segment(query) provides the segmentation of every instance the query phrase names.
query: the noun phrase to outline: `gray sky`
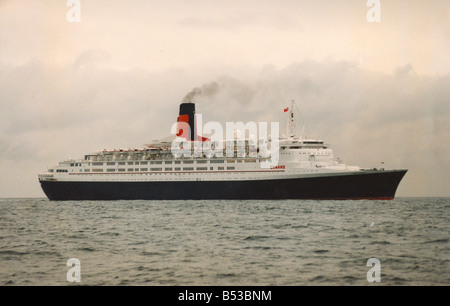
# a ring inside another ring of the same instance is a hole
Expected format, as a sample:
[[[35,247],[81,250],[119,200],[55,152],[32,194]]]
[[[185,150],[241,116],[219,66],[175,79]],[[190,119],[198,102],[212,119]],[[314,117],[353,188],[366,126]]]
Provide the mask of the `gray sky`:
[[[332,145],[336,155],[351,165],[379,167],[382,160],[386,167],[410,169],[398,190],[397,196],[449,196],[450,26],[450,2],[438,0],[425,1],[381,0],[381,22],[369,23],[366,17],[369,8],[366,0],[326,1],[309,0],[185,1],[117,1],[81,0],[81,22],[68,23],[66,0],[0,0],[0,170],[0,197],[43,197],[36,174],[66,158],[79,158],[88,153],[105,148],[138,147],[154,139],[167,136],[178,112],[178,104],[191,89],[216,82],[220,88],[214,95],[197,98],[197,113],[203,113],[203,121],[279,121],[284,131],[285,118],[282,110],[295,98],[309,135],[321,138]]]

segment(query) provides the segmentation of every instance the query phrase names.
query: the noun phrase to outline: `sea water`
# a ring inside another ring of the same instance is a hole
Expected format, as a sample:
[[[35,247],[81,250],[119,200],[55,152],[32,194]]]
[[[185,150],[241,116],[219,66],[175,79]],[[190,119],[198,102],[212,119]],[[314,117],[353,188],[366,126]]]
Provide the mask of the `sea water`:
[[[226,285],[286,286],[309,285],[370,285],[370,278],[373,259],[378,260],[377,273],[380,285],[450,285],[450,198],[397,198],[390,201],[359,200],[355,201],[308,201],[304,200],[254,201],[82,201],[52,202],[46,199],[0,199],[0,285],[71,285],[68,271],[77,266],[79,285],[193,285],[219,286]],[[74,258],[80,265],[71,266]]]

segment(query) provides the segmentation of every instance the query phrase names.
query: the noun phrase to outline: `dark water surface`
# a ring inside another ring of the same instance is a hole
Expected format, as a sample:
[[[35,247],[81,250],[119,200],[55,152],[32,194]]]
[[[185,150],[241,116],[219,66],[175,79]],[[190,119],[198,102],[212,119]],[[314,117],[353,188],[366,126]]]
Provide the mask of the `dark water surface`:
[[[81,264],[81,285],[369,285],[366,274],[371,267],[366,265],[369,258],[377,258],[380,262],[381,285],[450,285],[450,198],[398,198],[391,201],[303,201],[299,200],[269,201],[94,201],[51,202],[46,199],[0,199],[0,285],[69,285],[66,275],[70,268],[66,264],[69,258],[78,258]]]

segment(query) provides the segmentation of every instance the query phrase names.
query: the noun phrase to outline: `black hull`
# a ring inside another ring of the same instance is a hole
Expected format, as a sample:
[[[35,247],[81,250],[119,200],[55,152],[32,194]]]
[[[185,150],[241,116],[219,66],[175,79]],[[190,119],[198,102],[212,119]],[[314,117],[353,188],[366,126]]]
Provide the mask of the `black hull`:
[[[169,200],[236,199],[393,199],[397,188],[407,170],[393,170],[391,171],[373,171],[327,176],[287,179],[265,180],[205,181],[170,181],[148,182],[88,182],[40,181],[43,190],[50,200]]]

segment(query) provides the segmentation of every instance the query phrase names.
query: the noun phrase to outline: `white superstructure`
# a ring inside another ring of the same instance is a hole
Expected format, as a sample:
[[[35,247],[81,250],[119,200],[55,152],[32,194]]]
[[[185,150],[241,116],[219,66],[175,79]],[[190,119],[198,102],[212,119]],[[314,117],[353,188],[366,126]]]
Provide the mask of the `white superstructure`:
[[[171,151],[172,140],[176,137],[169,137],[161,141],[157,141],[138,149],[122,149],[106,150],[86,155],[83,159],[62,161],[57,165],[49,168],[47,172],[39,175],[39,180],[78,181],[185,181],[208,180],[257,180],[297,177],[329,175],[335,173],[360,171],[359,167],[345,165],[333,156],[333,152],[323,140],[298,137],[295,136],[295,121],[292,106],[288,114],[287,136],[279,138],[278,164],[265,169],[261,164],[271,159],[250,149],[249,141],[245,139],[245,150],[243,154],[237,148],[238,140],[226,141],[222,158],[209,158],[204,155],[196,157],[182,157],[176,158]],[[234,153],[232,157],[226,157],[226,147],[234,147]],[[194,156],[194,148],[191,155]]]

